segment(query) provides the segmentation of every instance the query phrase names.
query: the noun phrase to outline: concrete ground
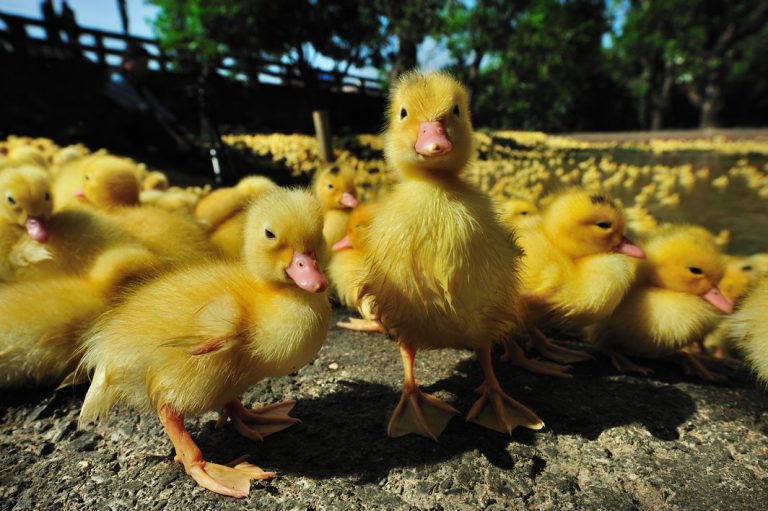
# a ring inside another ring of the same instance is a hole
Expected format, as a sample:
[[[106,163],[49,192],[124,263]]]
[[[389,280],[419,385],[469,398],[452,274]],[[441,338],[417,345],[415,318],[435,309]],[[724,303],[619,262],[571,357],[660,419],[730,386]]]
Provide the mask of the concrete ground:
[[[534,409],[547,424],[540,432],[517,429],[511,437],[453,418],[438,443],[414,435],[392,440],[384,435],[388,417],[398,400],[402,373],[396,346],[384,336],[343,331],[334,326],[316,361],[292,375],[260,383],[245,396],[246,403],[269,403],[290,398],[298,400],[294,413],[303,423],[267,438],[262,445],[241,437],[230,424],[215,431],[215,413],[187,420],[187,425],[208,460],[222,462],[250,453],[252,462],[279,474],[268,482],[253,482],[249,497],[242,502],[201,489],[173,461],[173,449],[155,416],[118,407],[103,424],[78,432],[75,423],[86,389],[5,392],[0,399],[0,510],[239,509],[280,510],[497,510],[508,509],[663,510],[765,510],[768,500],[768,398],[745,370],[714,365],[731,376],[729,384],[713,385],[683,375],[677,366],[666,360],[649,362],[655,372],[649,377],[618,375],[603,356],[575,367],[572,381],[534,375],[497,361],[496,371],[506,392]],[[481,372],[470,351],[441,350],[419,354],[416,372],[424,388],[466,412],[475,400],[473,389],[481,380]],[[348,312],[335,310],[336,320]]]

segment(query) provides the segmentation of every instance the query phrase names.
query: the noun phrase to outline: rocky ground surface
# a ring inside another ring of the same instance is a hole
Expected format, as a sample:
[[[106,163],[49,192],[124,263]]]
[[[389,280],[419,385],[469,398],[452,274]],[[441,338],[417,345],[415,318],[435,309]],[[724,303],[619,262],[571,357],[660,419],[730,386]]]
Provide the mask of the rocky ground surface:
[[[156,416],[118,407],[104,423],[78,432],[75,424],[85,391],[83,387],[61,391],[7,392],[0,398],[0,510],[239,509],[279,510],[300,509],[334,510],[363,509],[400,510],[604,509],[757,510],[768,506],[768,397],[745,370],[715,366],[730,375],[730,383],[715,386],[684,375],[671,361],[649,362],[655,373],[648,377],[618,375],[603,356],[574,368],[572,381],[533,375],[497,361],[497,376],[508,393],[533,408],[547,424],[540,432],[517,429],[511,437],[453,418],[438,443],[414,435],[392,440],[385,436],[386,422],[399,397],[401,367],[395,345],[383,336],[348,332],[333,328],[316,361],[294,374],[261,383],[245,396],[245,402],[269,403],[290,398],[299,401],[293,413],[304,422],[258,443],[240,437],[230,424],[215,431],[215,413],[187,420],[187,425],[208,460],[222,462],[250,453],[252,462],[279,474],[270,481],[253,483],[249,497],[243,501],[219,496],[196,486],[173,461],[173,450]],[[422,353],[417,359],[417,374],[426,389],[466,412],[474,401],[473,389],[481,381],[481,372],[470,351],[445,350]]]

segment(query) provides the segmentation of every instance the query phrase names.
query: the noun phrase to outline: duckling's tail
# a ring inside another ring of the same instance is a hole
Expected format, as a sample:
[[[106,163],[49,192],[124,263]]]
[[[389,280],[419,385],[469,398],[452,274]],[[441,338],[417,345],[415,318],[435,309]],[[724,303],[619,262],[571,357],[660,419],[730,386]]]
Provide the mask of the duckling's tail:
[[[85,397],[78,421],[78,429],[82,428],[84,424],[95,419],[102,419],[106,417],[118,398],[108,384],[108,375],[106,370],[103,366],[99,366],[95,370],[91,384]]]

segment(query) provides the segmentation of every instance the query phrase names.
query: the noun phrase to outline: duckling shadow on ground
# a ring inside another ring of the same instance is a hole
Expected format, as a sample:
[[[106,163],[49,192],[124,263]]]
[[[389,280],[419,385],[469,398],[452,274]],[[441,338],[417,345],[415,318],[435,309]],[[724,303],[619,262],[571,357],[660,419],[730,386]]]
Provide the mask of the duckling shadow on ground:
[[[343,390],[313,399],[302,399],[296,406],[295,413],[304,423],[270,437],[262,444],[256,445],[239,437],[229,425],[219,435],[212,431],[213,422],[208,422],[197,437],[204,452],[216,452],[223,461],[249,452],[260,466],[288,474],[315,477],[353,476],[363,482],[378,481],[394,468],[426,466],[458,457],[476,450],[492,464],[500,468],[510,468],[522,459],[529,458],[538,441],[539,433],[521,428],[514,431],[511,437],[466,422],[462,415],[453,418],[437,443],[414,434],[392,440],[385,435],[388,418],[399,398],[399,390],[389,386],[362,381],[342,381]],[[588,440],[595,440],[603,431],[623,425],[642,424],[655,438],[666,441],[679,438],[677,428],[695,413],[695,402],[689,395],[673,386],[653,380],[622,376],[614,378],[601,374],[579,375],[571,381],[533,375],[500,363],[495,370],[500,382],[509,394],[534,410],[545,421],[547,429],[556,434],[579,435]],[[457,397],[447,400],[465,414],[477,397],[472,390],[482,379],[481,370],[473,359],[459,363],[454,376],[424,387],[427,392],[446,392]]]

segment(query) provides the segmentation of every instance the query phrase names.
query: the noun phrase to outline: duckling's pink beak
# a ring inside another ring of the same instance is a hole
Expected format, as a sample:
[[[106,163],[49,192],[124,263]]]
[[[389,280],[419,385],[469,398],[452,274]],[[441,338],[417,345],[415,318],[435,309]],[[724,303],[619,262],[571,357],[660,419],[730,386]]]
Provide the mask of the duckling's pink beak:
[[[42,218],[36,217],[28,217],[25,223],[25,227],[29,236],[34,240],[43,243],[47,242],[50,238],[51,234]]]
[[[639,247],[632,242],[626,237],[622,237],[621,242],[617,246],[613,248],[613,252],[617,253],[621,253],[633,257],[643,259],[646,257],[644,251]]]
[[[715,286],[708,291],[700,296],[705,300],[713,305],[718,309],[728,314],[732,313],[734,304],[722,294],[718,288]]]
[[[344,192],[339,202],[339,204],[346,207],[351,208],[357,207],[359,203],[355,196],[352,193]]]
[[[332,247],[332,249],[334,252],[353,248],[353,245],[352,245],[348,235],[345,235],[342,239],[335,243]]]
[[[302,253],[294,251],[293,257],[289,267],[285,270],[289,277],[301,288],[310,292],[322,292],[327,288],[328,282],[325,276],[318,268],[316,259],[313,254]]]
[[[452,150],[452,142],[447,138],[444,125],[442,121],[432,121],[430,122],[421,122],[419,125],[419,133],[414,148],[417,153],[423,156],[429,157],[433,157],[445,154]]]

